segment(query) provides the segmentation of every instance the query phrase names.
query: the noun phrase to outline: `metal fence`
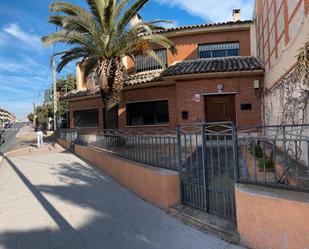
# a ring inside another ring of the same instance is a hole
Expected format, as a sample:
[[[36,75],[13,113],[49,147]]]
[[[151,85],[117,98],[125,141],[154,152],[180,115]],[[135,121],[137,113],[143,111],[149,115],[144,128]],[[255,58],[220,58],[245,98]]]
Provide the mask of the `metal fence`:
[[[78,136],[78,143],[89,146],[100,148],[121,157],[133,160],[155,166],[168,169],[178,170],[177,155],[177,149],[176,132],[175,130],[161,129],[125,129],[121,130],[105,130],[101,132],[92,134],[84,134],[80,133]]]
[[[59,138],[68,142],[70,147],[70,148],[74,148],[73,147],[77,140],[78,136],[79,133],[77,129],[60,129],[62,130],[58,130],[58,135],[57,133],[58,138]]]
[[[124,158],[163,168],[179,171],[180,175],[182,203],[226,218],[235,219],[236,213],[234,187],[235,182],[246,183],[284,188],[309,192],[309,172],[308,168],[309,152],[309,125],[292,125],[248,127],[235,127],[234,123],[226,122],[219,123],[208,123],[179,126],[175,130],[167,129],[137,129],[105,130],[93,133],[83,133],[77,130],[63,130],[59,131],[59,137],[66,140],[73,147],[75,143],[98,148]]]
[[[235,209],[235,197],[234,193],[235,173],[235,158],[236,154],[234,141],[233,139],[236,134],[234,125],[230,122],[223,122],[219,123],[211,123],[196,125],[182,126],[178,128],[178,146],[181,177],[181,186],[182,202],[186,204],[205,211],[214,214],[228,218],[235,219],[236,214]]]
[[[238,181],[245,183],[250,183],[305,191],[309,191],[309,172],[308,168],[309,150],[309,125],[285,125],[277,126],[246,127],[239,127],[237,136],[238,148],[238,161],[237,166],[239,170]]]

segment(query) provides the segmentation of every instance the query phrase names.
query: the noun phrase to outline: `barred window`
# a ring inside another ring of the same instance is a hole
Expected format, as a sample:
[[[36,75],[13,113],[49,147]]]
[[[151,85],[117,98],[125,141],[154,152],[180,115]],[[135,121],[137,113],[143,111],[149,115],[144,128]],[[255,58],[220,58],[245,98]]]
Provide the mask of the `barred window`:
[[[168,101],[167,100],[164,100],[160,101],[155,101],[145,102],[131,103],[127,104],[126,107],[127,126],[150,125],[154,125],[167,124],[169,121],[168,105]]]
[[[86,110],[78,110],[73,112],[74,122],[74,127],[79,128],[77,127],[90,128],[97,128],[99,125],[98,109],[88,109]]]
[[[136,55],[135,56],[135,68],[136,72],[150,71],[152,70],[161,69],[162,67],[159,62],[152,57],[146,54],[138,54]],[[163,64],[165,64],[167,67],[167,56],[166,49],[158,49],[160,50],[155,50],[156,55],[162,60]]]
[[[229,42],[227,43],[221,43],[205,44],[199,45],[199,58],[211,58],[222,57],[239,56],[240,54],[240,47],[239,42]]]

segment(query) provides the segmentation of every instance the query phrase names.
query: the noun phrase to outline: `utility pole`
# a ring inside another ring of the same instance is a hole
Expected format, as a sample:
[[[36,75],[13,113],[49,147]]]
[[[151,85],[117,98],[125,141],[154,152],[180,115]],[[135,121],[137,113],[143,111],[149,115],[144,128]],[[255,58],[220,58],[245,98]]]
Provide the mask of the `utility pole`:
[[[35,124],[36,120],[35,106],[34,97],[33,98],[33,126],[37,125]]]
[[[56,57],[52,56],[51,59],[53,78],[53,102],[54,118],[53,116],[54,124],[54,131],[58,130],[57,129],[57,114],[56,116],[57,110],[57,91],[56,86],[57,80],[56,65],[55,58]]]

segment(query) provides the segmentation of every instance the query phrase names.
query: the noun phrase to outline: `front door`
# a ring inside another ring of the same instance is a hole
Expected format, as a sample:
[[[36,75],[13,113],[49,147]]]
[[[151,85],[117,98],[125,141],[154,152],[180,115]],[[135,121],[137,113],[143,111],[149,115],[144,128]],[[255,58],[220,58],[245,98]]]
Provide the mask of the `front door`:
[[[206,122],[210,123],[215,122],[225,122],[227,121],[236,123],[235,99],[235,95],[212,95],[210,96],[205,96],[205,98]]]

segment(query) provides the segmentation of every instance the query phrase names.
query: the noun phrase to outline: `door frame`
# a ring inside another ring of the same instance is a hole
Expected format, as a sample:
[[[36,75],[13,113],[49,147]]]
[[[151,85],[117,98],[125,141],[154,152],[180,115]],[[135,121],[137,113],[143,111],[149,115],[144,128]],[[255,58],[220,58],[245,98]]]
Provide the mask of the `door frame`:
[[[207,93],[203,94],[204,100],[204,110],[205,118],[205,122],[210,122],[207,120],[207,116],[206,103],[207,105],[206,99],[207,97],[216,96],[223,96],[230,95],[234,97],[234,110],[235,116],[234,120],[230,120],[230,121],[235,123],[236,126],[237,124],[237,117],[236,100],[236,94],[238,94],[238,92],[225,92],[223,93]],[[213,122],[223,122],[221,121],[210,121]]]

